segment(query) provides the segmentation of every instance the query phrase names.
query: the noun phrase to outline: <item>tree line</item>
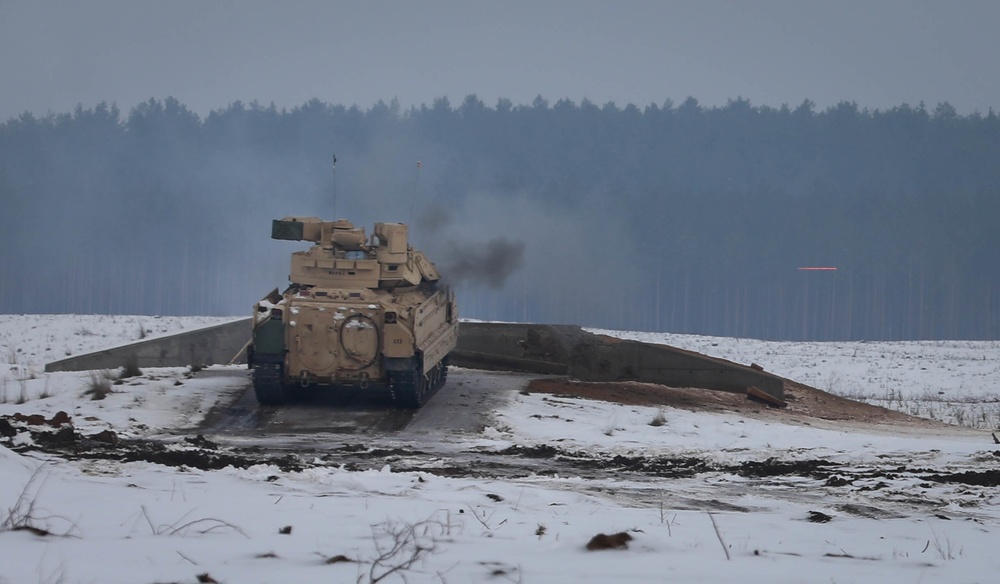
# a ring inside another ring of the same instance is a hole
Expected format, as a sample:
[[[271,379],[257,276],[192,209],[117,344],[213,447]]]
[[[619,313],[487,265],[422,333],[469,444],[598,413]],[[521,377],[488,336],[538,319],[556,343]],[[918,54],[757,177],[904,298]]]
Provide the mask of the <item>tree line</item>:
[[[269,240],[269,220],[291,214],[346,217],[363,226],[378,220],[410,223],[412,239],[447,274],[448,265],[483,266],[479,273],[454,279],[464,317],[781,339],[1000,339],[1000,121],[994,112],[960,115],[948,103],[870,110],[846,101],[820,111],[812,102],[774,108],[735,98],[722,107],[704,107],[695,99],[643,106],[543,100],[517,105],[502,98],[492,106],[471,95],[455,106],[445,98],[404,110],[395,101],[361,109],[312,100],[292,110],[239,101],[200,117],[174,98],[152,99],[124,113],[109,104],[39,117],[26,113],[0,124],[0,241],[6,251],[0,267],[0,311],[37,313],[238,314],[286,278],[290,244]],[[833,267],[837,270],[807,271],[802,267]]]

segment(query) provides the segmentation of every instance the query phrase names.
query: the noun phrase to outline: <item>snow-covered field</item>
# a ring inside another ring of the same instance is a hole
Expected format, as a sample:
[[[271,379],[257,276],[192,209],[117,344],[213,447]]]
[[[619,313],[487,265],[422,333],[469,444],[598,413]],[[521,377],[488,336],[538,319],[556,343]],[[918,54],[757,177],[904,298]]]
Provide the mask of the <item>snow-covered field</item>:
[[[815,427],[727,414],[632,406],[514,391],[483,432],[436,437],[464,453],[545,446],[594,456],[706,461],[722,469],[667,478],[611,473],[605,480],[539,472],[517,478],[451,477],[425,472],[393,472],[391,465],[358,472],[329,461],[303,461],[305,470],[288,472],[271,464],[211,471],[138,462],[59,458],[33,450],[25,432],[0,441],[0,582],[399,582],[695,582],[995,582],[1000,569],[999,447],[992,442],[1000,380],[1000,344],[979,342],[907,343],[779,343],[694,336],[612,333],[651,342],[663,342],[744,363],[755,362],[776,373],[825,389],[907,409],[911,403],[944,404],[931,415],[967,426],[929,431]],[[232,401],[246,383],[241,368],[214,367],[195,374],[185,369],[155,369],[114,388],[102,401],[85,397],[93,373],[41,373],[45,361],[135,340],[142,334],[161,334],[226,320],[82,316],[0,316],[1,415],[70,413],[76,429],[86,435],[110,428],[123,437],[153,437],[195,429],[213,403]],[[799,462],[828,464],[844,471],[844,482],[803,473],[769,476],[738,473],[741,465],[779,466]],[[594,534],[629,533],[628,549],[589,552],[585,547]]]

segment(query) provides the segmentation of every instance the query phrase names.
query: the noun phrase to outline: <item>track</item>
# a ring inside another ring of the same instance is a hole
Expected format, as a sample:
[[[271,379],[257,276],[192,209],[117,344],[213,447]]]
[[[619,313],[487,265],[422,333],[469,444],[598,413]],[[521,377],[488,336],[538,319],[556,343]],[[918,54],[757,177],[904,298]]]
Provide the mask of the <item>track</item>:
[[[504,408],[537,375],[493,372],[456,368],[449,374],[448,381],[421,410],[393,409],[387,391],[327,392],[309,401],[281,406],[258,406],[249,383],[238,399],[210,413],[194,438],[190,429],[172,439],[126,442],[114,446],[69,444],[56,448],[69,457],[141,460],[162,464],[203,468],[268,464],[290,471],[324,467],[375,471],[389,466],[395,472],[420,472],[443,477],[485,477],[503,480],[524,480],[620,500],[639,507],[738,512],[754,512],[760,507],[780,507],[784,500],[876,519],[900,517],[945,508],[950,517],[976,519],[975,495],[1000,485],[1000,472],[973,467],[961,474],[933,468],[928,462],[889,457],[881,460],[855,463],[817,458],[775,460],[765,453],[736,462],[718,462],[704,453],[632,455],[562,450],[558,445],[483,447],[475,445],[495,410]],[[916,482],[962,483],[969,492],[969,510],[953,508],[948,500],[934,500],[908,493],[906,485]],[[184,448],[171,448],[169,442],[179,442]],[[746,498],[755,491],[767,496]]]

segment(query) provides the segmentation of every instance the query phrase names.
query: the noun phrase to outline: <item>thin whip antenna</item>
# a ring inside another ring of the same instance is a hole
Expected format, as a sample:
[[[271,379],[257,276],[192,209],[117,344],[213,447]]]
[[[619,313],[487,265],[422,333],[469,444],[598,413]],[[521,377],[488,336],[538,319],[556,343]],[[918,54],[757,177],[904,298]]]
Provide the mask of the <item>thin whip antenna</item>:
[[[422,164],[419,159],[416,164],[416,173],[414,182],[412,195],[411,202],[411,208],[408,220],[408,223],[412,223],[419,183],[420,172]]]
[[[337,200],[337,192],[336,171],[336,167],[337,159],[335,154],[333,154],[332,159],[333,185],[333,219],[336,220],[337,218],[336,206]]]

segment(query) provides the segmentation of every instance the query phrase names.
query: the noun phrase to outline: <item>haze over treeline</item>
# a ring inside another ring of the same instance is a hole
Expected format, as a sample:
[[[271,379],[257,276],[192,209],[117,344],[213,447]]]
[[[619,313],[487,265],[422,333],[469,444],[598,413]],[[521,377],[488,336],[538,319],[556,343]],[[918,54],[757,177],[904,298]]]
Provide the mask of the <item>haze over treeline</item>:
[[[0,241],[5,251],[0,268],[0,312],[242,315],[263,294],[286,283],[289,253],[304,246],[269,239],[271,219],[293,214],[348,218],[370,230],[372,221],[410,222],[411,240],[445,271],[455,265],[461,312],[465,317],[781,339],[1000,339],[1000,120],[994,113],[959,115],[948,103],[869,110],[847,101],[819,112],[811,102],[773,109],[736,98],[723,107],[703,108],[694,100],[641,107],[538,99],[522,106],[503,99],[491,107],[471,95],[457,106],[444,99],[409,111],[381,102],[367,110],[312,101],[290,111],[238,102],[200,118],[175,99],[151,100],[125,113],[105,104],[41,118],[26,114],[0,125]],[[838,267],[836,271],[800,271],[809,266]]]

